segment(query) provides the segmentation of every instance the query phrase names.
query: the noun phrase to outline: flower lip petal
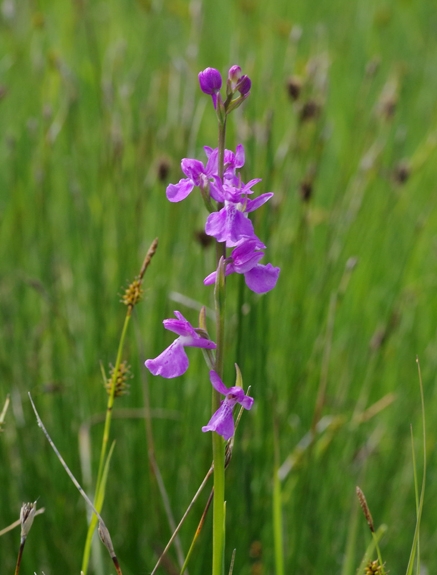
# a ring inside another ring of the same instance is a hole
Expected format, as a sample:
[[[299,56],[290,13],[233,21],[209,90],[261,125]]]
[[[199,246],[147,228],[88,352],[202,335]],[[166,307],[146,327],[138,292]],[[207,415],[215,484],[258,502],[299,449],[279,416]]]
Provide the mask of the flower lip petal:
[[[202,432],[214,431],[223,437],[226,441],[231,438],[234,434],[235,429],[232,412],[233,405],[225,400],[224,400],[218,410],[213,415],[207,425],[202,427]]]
[[[166,193],[167,199],[171,202],[177,202],[181,201],[187,197],[191,192],[193,190],[194,184],[191,179],[181,179],[178,184],[170,184],[167,186]]]
[[[247,286],[256,293],[263,294],[273,289],[276,285],[280,271],[280,267],[274,267],[270,262],[266,265],[258,264],[245,273],[245,281]]]
[[[160,375],[165,378],[172,378],[177,377],[185,373],[188,369],[189,363],[187,355],[179,338],[178,338],[155,359],[146,360],[145,365],[153,375]]]

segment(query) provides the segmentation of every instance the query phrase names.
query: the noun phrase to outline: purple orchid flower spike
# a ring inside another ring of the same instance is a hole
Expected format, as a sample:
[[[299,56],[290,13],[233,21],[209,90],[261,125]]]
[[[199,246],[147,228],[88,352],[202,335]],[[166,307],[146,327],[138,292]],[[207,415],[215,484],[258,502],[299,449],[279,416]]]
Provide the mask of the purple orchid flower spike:
[[[222,85],[222,80],[221,75],[219,71],[213,68],[208,67],[203,71],[198,74],[199,82],[201,90],[206,94],[211,95],[213,103],[215,110],[217,107],[218,95]]]
[[[165,378],[172,378],[180,376],[187,371],[189,364],[188,357],[183,347],[197,347],[209,349],[216,349],[216,343],[199,335],[195,329],[184,317],[180,312],[176,311],[174,313],[177,319],[167,319],[163,321],[164,327],[169,330],[176,333],[180,336],[155,359],[146,360],[145,365],[153,375],[160,375]]]
[[[207,425],[202,427],[202,432],[214,431],[220,435],[226,440],[230,439],[234,434],[235,429],[233,417],[233,408],[238,403],[242,405],[246,410],[250,410],[254,401],[252,397],[245,395],[244,390],[240,387],[236,386],[227,388],[216,372],[212,370],[210,373],[210,381],[214,388],[225,397],[217,411],[213,415]]]

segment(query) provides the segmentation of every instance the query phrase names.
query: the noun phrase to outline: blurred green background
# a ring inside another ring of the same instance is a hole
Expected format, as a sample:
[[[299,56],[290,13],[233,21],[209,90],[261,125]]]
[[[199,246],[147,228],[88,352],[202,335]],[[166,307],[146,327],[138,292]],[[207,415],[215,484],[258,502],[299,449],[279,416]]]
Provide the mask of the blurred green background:
[[[159,237],[159,248],[145,279],[145,300],[136,307],[124,358],[131,367],[130,393],[116,401],[111,437],[116,440],[103,512],[125,575],[149,573],[171,533],[148,454],[152,443],[144,421],[145,396],[150,395],[155,454],[174,516],[178,521],[211,463],[211,436],[200,432],[210,415],[210,386],[201,354],[189,349],[190,369],[184,377],[168,381],[149,376],[142,363],[161,352],[172,340],[160,323],[178,309],[195,325],[199,306],[213,307],[212,292],[201,280],[214,269],[214,250],[200,242],[206,213],[197,193],[176,206],[165,201],[165,186],[181,179],[180,159],[187,156],[204,160],[203,145],[216,146],[217,128],[211,100],[198,90],[197,73],[209,65],[224,73],[236,63],[252,78],[251,96],[229,120],[227,148],[243,143],[247,151],[243,179],[262,178],[256,193],[274,191],[275,197],[255,214],[256,232],[268,246],[265,259],[282,268],[277,288],[263,297],[254,296],[235,275],[228,281],[226,383],[231,386],[236,360],[257,403],[242,419],[227,477],[227,565],[236,547],[235,575],[275,574],[272,499],[275,464],[280,466],[285,573],[354,575],[371,537],[354,495],[357,483],[364,490],[376,525],[388,525],[380,547],[390,573],[406,571],[416,520],[411,425],[419,480],[422,476],[421,410],[416,355],[421,361],[427,419],[427,486],[421,532],[422,573],[437,572],[437,496],[435,444],[437,341],[436,262],[437,12],[431,0],[343,1],[170,1],[2,0],[0,13],[0,411],[9,393],[11,401],[0,437],[0,530],[17,519],[22,501],[37,501],[46,513],[37,517],[26,544],[21,573],[79,573],[87,525],[85,505],[37,425],[26,393],[30,390],[43,421],[73,472],[91,495],[97,469],[106,401],[101,372],[114,363],[125,310],[118,300],[137,273],[152,239]],[[191,575],[210,572],[210,517],[188,568]],[[20,541],[18,528],[0,537],[1,572],[12,574]],[[181,548],[186,552],[207,498],[205,491],[180,532]],[[115,572],[109,558],[97,543],[90,572],[100,575]],[[174,550],[160,573],[177,573]]]

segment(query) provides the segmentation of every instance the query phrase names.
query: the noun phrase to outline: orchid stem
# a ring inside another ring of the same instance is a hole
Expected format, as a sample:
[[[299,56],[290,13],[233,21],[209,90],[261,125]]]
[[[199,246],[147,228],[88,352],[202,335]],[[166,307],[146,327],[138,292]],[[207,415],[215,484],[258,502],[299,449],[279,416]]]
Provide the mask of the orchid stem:
[[[213,546],[212,575],[224,575],[224,538],[225,534],[224,525],[225,471],[225,442],[219,434],[213,433],[214,488],[213,515]],[[223,378],[223,359],[225,324],[225,292],[226,294],[224,259],[226,255],[226,243],[217,243],[216,249],[217,257],[217,281],[215,291],[216,325],[216,341],[217,345],[216,352],[215,370],[221,379]],[[223,119],[219,119],[218,158],[218,176],[223,182],[224,170],[224,160],[226,129],[226,114]],[[213,413],[220,407],[220,394],[213,389]],[[220,210],[222,206],[220,204],[216,207]]]

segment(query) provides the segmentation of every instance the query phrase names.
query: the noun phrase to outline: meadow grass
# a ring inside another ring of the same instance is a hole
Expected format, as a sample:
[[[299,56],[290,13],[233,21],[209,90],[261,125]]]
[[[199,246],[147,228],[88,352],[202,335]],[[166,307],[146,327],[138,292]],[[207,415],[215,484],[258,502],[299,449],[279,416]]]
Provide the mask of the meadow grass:
[[[234,574],[275,574],[274,488],[282,519],[284,573],[355,573],[371,538],[354,492],[357,484],[364,490],[376,525],[387,524],[380,551],[390,573],[405,573],[414,534],[416,511],[410,428],[421,453],[421,407],[415,355],[421,360],[427,418],[427,481],[420,540],[421,560],[429,573],[436,572],[437,502],[434,416],[436,412],[437,306],[435,300],[436,222],[436,14],[430,1],[344,2],[185,2],[181,1],[35,2],[3,1],[0,28],[0,214],[0,412],[9,393],[11,400],[0,435],[0,530],[17,519],[22,501],[36,501],[46,512],[36,517],[23,554],[21,573],[79,573],[87,527],[87,508],[38,428],[28,398],[29,390],[48,431],[85,490],[92,495],[98,465],[106,401],[100,363],[108,375],[115,358],[125,312],[119,297],[138,272],[151,241],[159,236],[159,248],[144,281],[145,299],[135,309],[123,356],[131,367],[130,393],[116,401],[110,439],[115,441],[103,513],[125,575],[150,572],[171,534],[154,473],[149,462],[150,438],[143,415],[146,394],[150,398],[155,454],[176,522],[181,517],[211,464],[210,436],[199,429],[209,420],[210,393],[201,356],[190,352],[191,371],[175,382],[149,378],[142,362],[157,355],[170,341],[160,322],[178,309],[194,323],[201,304],[213,308],[212,290],[200,280],[214,269],[214,250],[203,247],[195,233],[202,229],[205,212],[195,196],[176,206],[165,201],[165,186],[179,180],[181,157],[203,157],[202,145],[216,146],[216,123],[207,98],[198,90],[197,72],[210,65],[223,71],[237,62],[252,79],[252,95],[229,123],[227,148],[243,142],[247,152],[243,176],[264,178],[257,189],[276,192],[272,205],[255,214],[260,235],[269,246],[267,258],[282,269],[276,291],[258,298],[236,277],[229,282],[226,380],[232,380],[234,356],[256,402],[251,412],[243,414],[227,476],[227,565],[236,547]],[[210,572],[210,517],[188,567],[191,575]],[[19,542],[17,530],[0,537],[1,573],[13,573]],[[206,489],[179,534],[186,553],[209,493]],[[92,572],[111,573],[109,558],[96,552]],[[291,77],[303,84],[300,97],[294,102],[286,87]],[[420,484],[422,457],[416,456]],[[192,298],[194,305],[180,303],[181,297]]]

